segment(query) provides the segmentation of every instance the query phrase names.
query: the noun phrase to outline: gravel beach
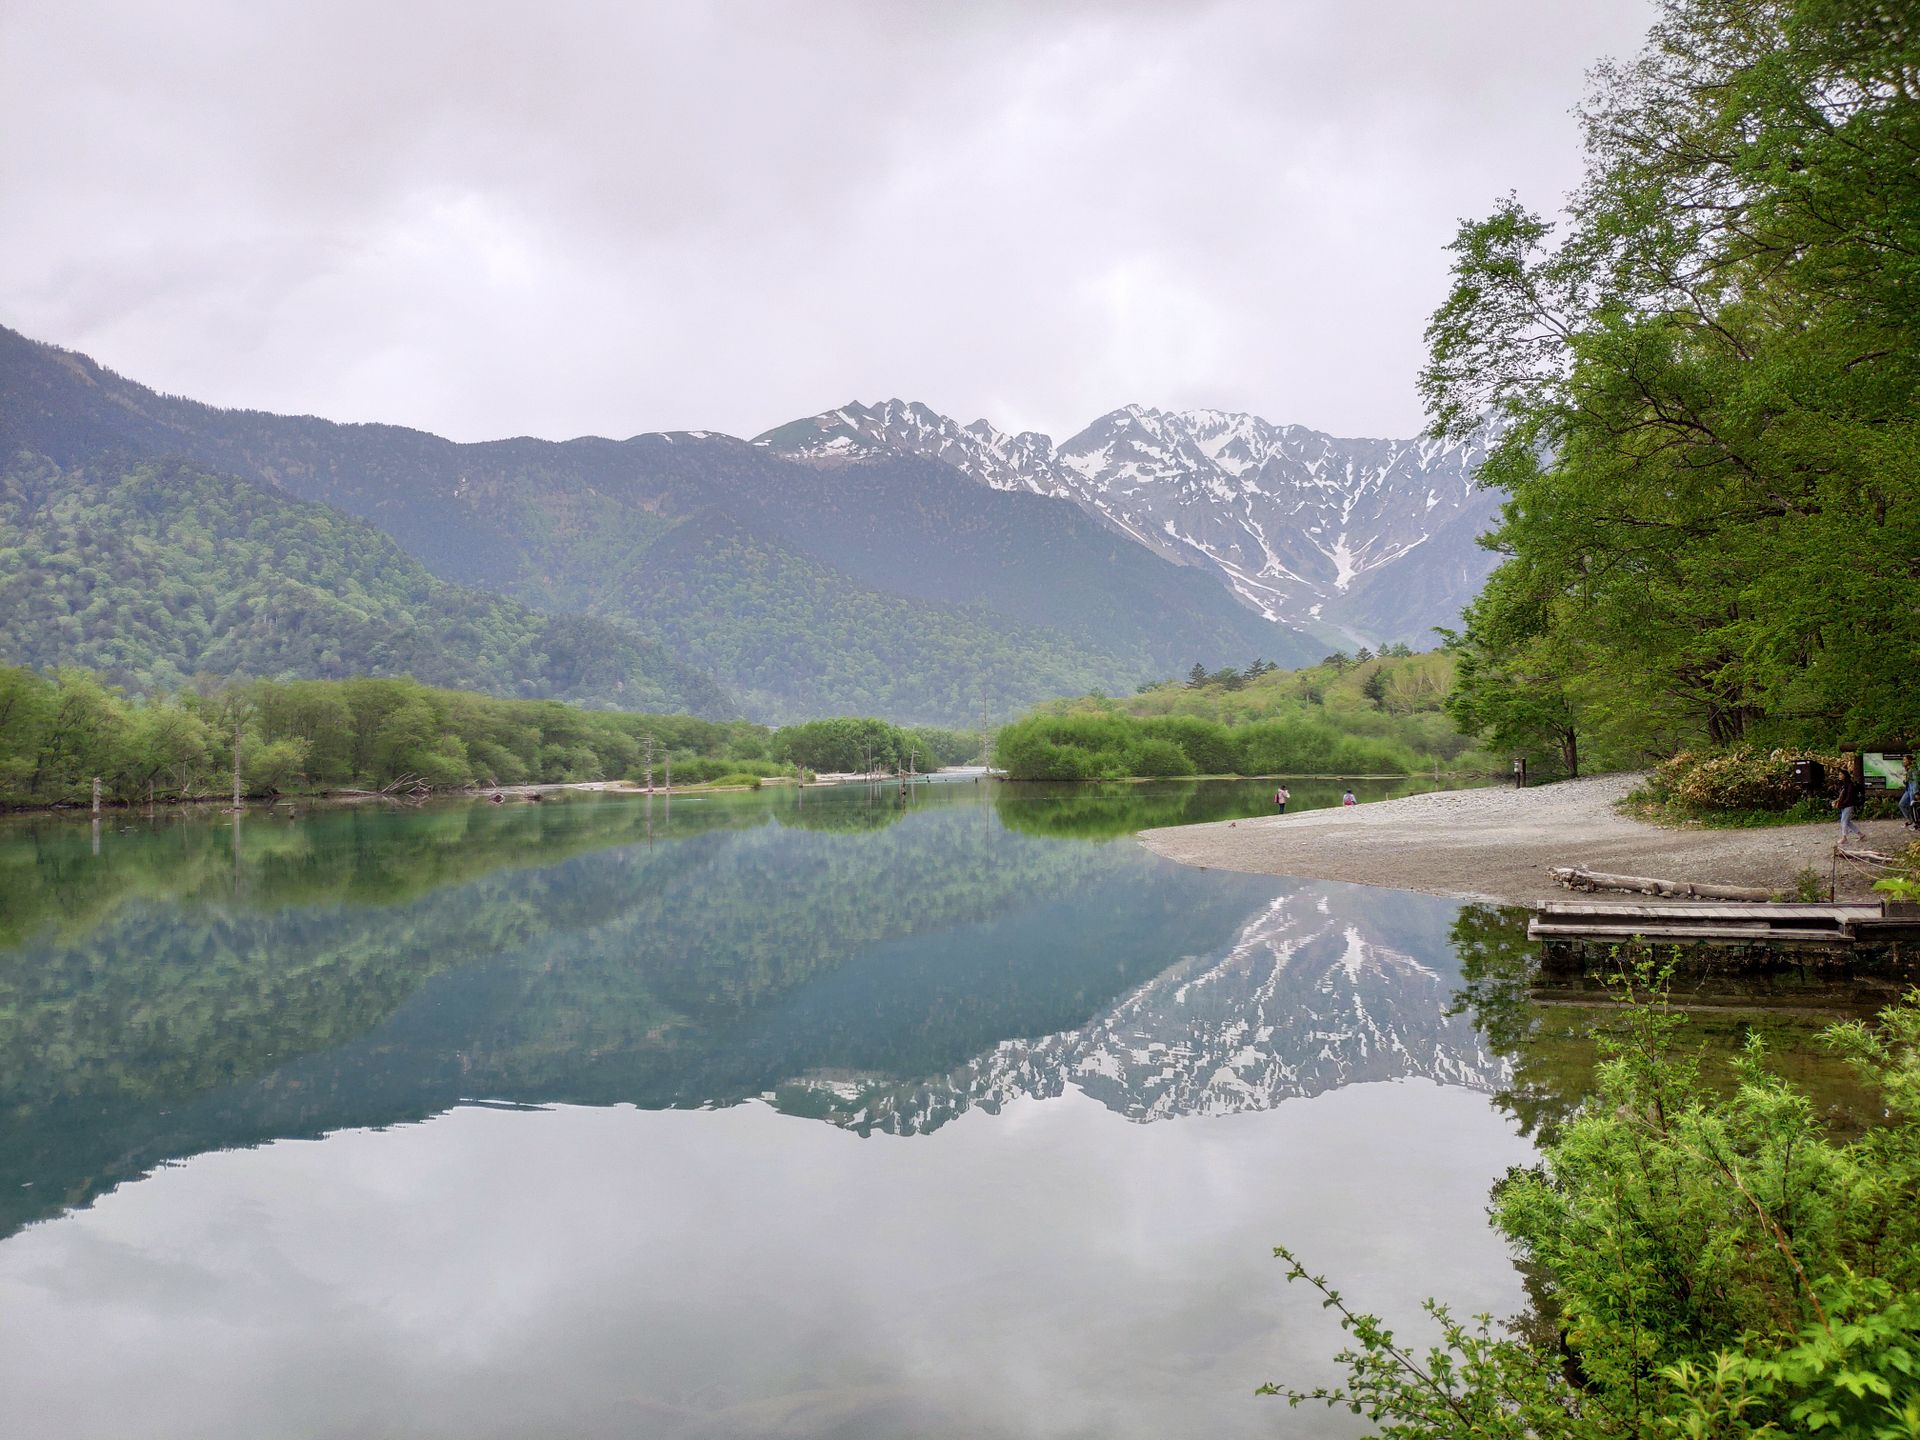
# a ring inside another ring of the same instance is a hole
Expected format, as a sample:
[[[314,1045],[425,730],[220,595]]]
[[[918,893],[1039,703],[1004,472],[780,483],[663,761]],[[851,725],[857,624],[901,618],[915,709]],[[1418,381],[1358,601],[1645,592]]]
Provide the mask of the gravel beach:
[[[1836,823],[1744,830],[1664,828],[1621,816],[1613,807],[1643,777],[1610,775],[1523,789],[1489,788],[1431,793],[1351,807],[1140,831],[1139,839],[1153,852],[1182,863],[1246,872],[1322,879],[1521,904],[1567,897],[1548,872],[1552,866],[1582,865],[1598,870],[1677,880],[1760,886],[1791,893],[1797,873],[1811,867],[1825,880],[1834,866]],[[1896,853],[1909,835],[1898,820],[1862,822],[1868,848]],[[1873,876],[1842,860],[1835,875],[1840,895],[1869,895]]]

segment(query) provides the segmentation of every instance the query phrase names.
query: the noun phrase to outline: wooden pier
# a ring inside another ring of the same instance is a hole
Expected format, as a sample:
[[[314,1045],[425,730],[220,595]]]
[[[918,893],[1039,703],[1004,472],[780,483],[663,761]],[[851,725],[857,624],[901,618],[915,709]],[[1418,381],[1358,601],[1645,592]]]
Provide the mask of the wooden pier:
[[[1879,903],[1802,904],[1769,902],[1679,901],[1630,902],[1584,899],[1541,904],[1529,923],[1528,938],[1541,943],[1548,958],[1602,958],[1616,947],[1637,942],[1656,947],[1706,947],[1743,952],[1736,957],[1743,964],[1840,963],[1899,972],[1920,969],[1920,914],[1888,914]]]

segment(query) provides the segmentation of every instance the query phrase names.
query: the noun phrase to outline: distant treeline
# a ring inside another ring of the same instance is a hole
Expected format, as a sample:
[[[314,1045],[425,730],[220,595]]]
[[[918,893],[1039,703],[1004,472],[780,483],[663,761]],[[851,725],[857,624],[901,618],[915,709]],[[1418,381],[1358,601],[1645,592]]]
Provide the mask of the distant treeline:
[[[869,717],[837,717],[798,723],[780,728],[773,736],[773,751],[781,758],[816,772],[856,772],[915,769],[921,772],[978,760],[984,747],[979,733],[924,727],[903,728]]]
[[[1271,720],[1231,726],[1191,716],[1140,718],[1122,714],[1033,715],[1002,729],[997,740],[997,762],[1014,779],[1076,780],[1208,775],[1322,774],[1333,775],[1403,775],[1414,767],[1413,755],[1401,745],[1343,734],[1329,726],[1308,721]]]
[[[995,760],[1015,780],[1077,780],[1200,775],[1399,775],[1436,770],[1480,771],[1492,764],[1457,730],[1442,708],[1453,677],[1453,657],[1441,652],[1414,654],[1399,646],[1391,653],[1330,654],[1320,665],[1287,672],[1258,659],[1244,668],[1209,672],[1197,665],[1186,680],[1144,686],[1133,696],[1116,698],[1097,695],[1049,704],[1003,728],[996,737]]]
[[[909,730],[868,719],[818,721],[777,730],[750,722],[584,709],[557,701],[506,700],[399,679],[242,682],[148,699],[130,699],[84,670],[62,670],[46,676],[22,667],[0,667],[0,806],[51,805],[86,801],[98,776],[108,799],[127,803],[200,799],[230,793],[237,740],[242,791],[253,796],[412,784],[436,790],[490,784],[575,782],[636,777],[644,770],[646,740],[655,741],[655,782],[662,780],[670,756],[678,783],[853,768],[851,744],[872,745],[877,763],[888,767],[916,752],[923,770],[978,754],[979,737],[951,731]]]

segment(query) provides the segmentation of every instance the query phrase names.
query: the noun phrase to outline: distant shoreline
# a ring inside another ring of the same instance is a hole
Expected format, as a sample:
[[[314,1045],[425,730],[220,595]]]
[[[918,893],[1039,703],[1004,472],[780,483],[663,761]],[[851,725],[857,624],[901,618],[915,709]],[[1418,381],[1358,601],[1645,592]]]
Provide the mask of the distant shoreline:
[[[1342,808],[1143,830],[1137,837],[1149,851],[1180,863],[1242,872],[1362,884],[1499,903],[1534,904],[1565,894],[1548,873],[1551,866],[1584,865],[1594,869],[1688,881],[1748,885],[1791,894],[1799,871],[1811,868],[1825,883],[1833,863],[1834,822],[1745,830],[1664,828],[1619,814],[1614,806],[1642,777],[1611,775],[1521,789],[1500,788],[1442,791]],[[1899,820],[1862,821],[1868,844],[1883,850],[1901,848]],[[1839,894],[1869,897],[1872,878],[1843,862],[1835,874]]]
[[[386,793],[346,788],[342,789],[243,797],[240,810],[245,813],[292,807],[346,808],[374,804],[408,805],[457,801],[483,803],[495,800],[538,800],[545,796],[566,793],[596,793],[644,797],[650,793],[661,797],[746,791],[749,787],[696,784],[657,787],[650,792],[645,787],[618,780],[585,782],[539,782],[480,787],[457,787],[417,793]],[[174,798],[156,802],[102,800],[101,816],[173,812],[200,814],[229,812],[233,809],[230,793]],[[86,800],[35,805],[0,807],[0,816],[53,816],[88,819],[92,813]],[[765,788],[799,787],[801,782],[785,777],[770,777],[763,781]]]

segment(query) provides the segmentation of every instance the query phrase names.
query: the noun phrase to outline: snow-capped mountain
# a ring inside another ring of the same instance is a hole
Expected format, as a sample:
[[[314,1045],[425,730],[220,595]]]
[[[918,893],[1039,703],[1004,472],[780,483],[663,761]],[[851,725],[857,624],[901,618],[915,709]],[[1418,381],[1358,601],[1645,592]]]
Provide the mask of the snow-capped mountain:
[[[981,419],[966,427],[922,404],[895,399],[868,406],[857,403],[786,425],[757,437],[754,443],[787,457],[825,463],[852,461],[896,454],[910,454],[941,460],[997,489],[1024,489],[1047,495],[1076,495],[1056,472],[1054,446],[1049,436],[1032,431],[1008,434]]]
[[[1016,1097],[1052,1098],[1072,1086],[1134,1121],[1267,1109],[1289,1098],[1313,1096],[1348,1084],[1419,1077],[1485,1091],[1496,1091],[1511,1079],[1510,1062],[1488,1047],[1469,1016],[1446,1012],[1454,983],[1371,923],[1364,900],[1348,903],[1343,890],[1307,885],[1275,900],[1246,924],[1223,954],[1185,958],[1081,1029],[1035,1039],[1008,1040],[947,1075],[904,1085],[892,1079],[843,1075],[801,1077],[792,1087],[811,1096],[806,1110],[862,1132],[923,1134],[976,1107],[992,1111]]]
[[[1140,543],[1177,562],[1210,566],[1245,604],[1279,625],[1313,630],[1341,643],[1432,643],[1431,626],[1453,625],[1495,562],[1475,539],[1492,524],[1501,496],[1472,482],[1484,449],[1479,441],[1445,445],[1429,440],[1341,439],[1297,425],[1277,426],[1255,416],[1211,410],[1162,411],[1133,405],[1112,411],[1059,445],[1036,432],[1006,433],[981,420],[965,426],[920,404],[892,400],[873,405],[853,404],[769,431],[755,442],[784,456],[817,464],[851,463],[893,453],[940,459],[990,486],[1069,498]]]

